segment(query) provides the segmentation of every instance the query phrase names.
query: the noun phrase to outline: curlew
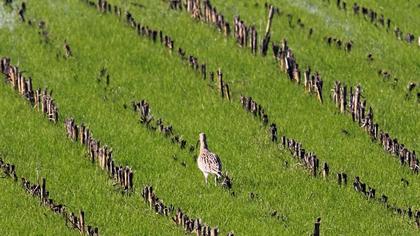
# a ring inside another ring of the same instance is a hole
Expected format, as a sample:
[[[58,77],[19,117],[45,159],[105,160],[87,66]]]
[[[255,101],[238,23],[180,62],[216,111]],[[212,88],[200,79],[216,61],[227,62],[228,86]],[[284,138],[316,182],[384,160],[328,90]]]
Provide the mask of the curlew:
[[[206,136],[204,133],[200,133],[199,135],[200,149],[199,155],[197,159],[198,168],[203,172],[205,179],[206,185],[207,183],[207,179],[209,174],[214,174],[216,175],[215,180],[215,184],[217,183],[216,180],[217,181],[216,177],[219,178],[222,176],[222,166],[221,161],[217,155],[217,154],[211,152],[208,148],[207,143]]]

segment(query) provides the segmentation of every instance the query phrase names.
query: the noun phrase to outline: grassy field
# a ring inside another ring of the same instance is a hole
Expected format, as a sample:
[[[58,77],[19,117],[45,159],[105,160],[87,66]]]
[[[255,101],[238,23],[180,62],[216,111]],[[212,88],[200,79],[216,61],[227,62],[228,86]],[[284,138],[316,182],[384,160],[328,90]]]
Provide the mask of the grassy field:
[[[271,120],[277,123],[280,133],[299,140],[307,150],[315,152],[321,160],[328,162],[334,172],[343,171],[352,176],[358,176],[401,207],[418,209],[420,205],[419,177],[400,165],[397,159],[387,153],[376,143],[372,143],[364,131],[346,115],[339,114],[328,95],[336,79],[351,85],[362,84],[364,97],[374,109],[376,122],[412,150],[420,150],[420,110],[415,98],[405,100],[406,86],[411,81],[419,83],[420,63],[420,47],[397,41],[392,33],[377,27],[350,12],[338,11],[333,0],[330,5],[321,0],[301,1],[284,0],[274,3],[284,13],[273,18],[273,38],[276,42],[286,37],[302,68],[308,65],[320,73],[324,81],[325,103],[321,104],[312,96],[307,95],[302,87],[290,82],[280,70],[272,57],[253,56],[248,49],[238,48],[232,38],[227,39],[212,26],[193,20],[187,13],[169,10],[167,2],[151,0],[109,1],[133,13],[134,18],[146,25],[162,30],[173,37],[176,47],[181,47],[207,64],[212,71],[222,67],[226,80],[232,87],[233,101],[222,100],[207,81],[203,81],[173,52],[136,35],[132,29],[113,15],[102,15],[79,0],[41,0],[27,3],[27,18],[46,22],[50,43],[43,43],[37,27],[21,23],[15,12],[7,6],[1,6],[0,55],[7,56],[24,71],[24,75],[32,77],[35,87],[47,87],[52,90],[61,115],[58,125],[52,124],[36,112],[5,83],[0,85],[0,150],[5,160],[17,165],[17,172],[33,181],[45,176],[52,198],[67,205],[72,211],[85,210],[88,224],[98,226],[102,235],[181,235],[186,234],[168,218],[157,215],[139,198],[139,190],[146,184],[151,184],[164,202],[182,208],[189,216],[202,218],[208,224],[219,227],[223,236],[232,230],[237,235],[307,235],[312,233],[315,218],[322,217],[321,233],[327,235],[414,235],[419,233],[414,223],[387,210],[379,203],[367,200],[351,188],[351,179],[348,187],[338,187],[334,175],[325,181],[311,176],[291,158],[291,154],[270,143],[267,128],[240,107],[239,94],[251,96],[265,108]],[[67,229],[60,218],[47,211],[10,179],[1,179],[1,214],[0,232],[4,235],[31,234],[37,235],[74,234],[78,232]],[[182,134],[189,144],[195,145],[199,132],[206,132],[211,149],[220,155],[224,168],[233,178],[233,189],[229,191],[205,183],[202,174],[196,166],[196,155],[180,149],[162,136],[139,125],[137,116],[130,108],[131,101],[145,99],[151,104],[152,114],[172,124],[176,132]],[[119,193],[105,174],[90,162],[81,146],[67,140],[63,123],[65,117],[72,117],[90,127],[96,137],[113,148],[115,161],[131,166],[135,172],[135,193],[127,196]],[[254,23],[262,35],[267,15],[263,1],[226,1],[216,0],[212,3],[231,21],[237,13],[248,23]],[[419,18],[413,17],[419,11],[414,2],[402,1],[362,1],[363,4],[382,11],[404,28],[417,34]],[[354,49],[350,54],[329,46],[322,40],[326,35],[354,41]],[[376,73],[380,68],[390,71],[399,81],[384,81]],[[293,20],[302,19],[305,28],[289,27],[286,14],[293,14]],[[64,40],[70,44],[74,56],[66,60],[62,57]],[[102,67],[110,73],[110,85],[98,79]],[[409,187],[402,186],[401,177],[409,181]],[[375,59],[369,63],[366,58],[371,52]],[[309,27],[315,29],[312,37],[308,38]],[[258,195],[253,200],[249,196],[251,192]],[[277,210],[279,218],[270,215]],[[139,7],[132,2],[140,3],[145,7]],[[343,135],[343,128],[351,135]]]

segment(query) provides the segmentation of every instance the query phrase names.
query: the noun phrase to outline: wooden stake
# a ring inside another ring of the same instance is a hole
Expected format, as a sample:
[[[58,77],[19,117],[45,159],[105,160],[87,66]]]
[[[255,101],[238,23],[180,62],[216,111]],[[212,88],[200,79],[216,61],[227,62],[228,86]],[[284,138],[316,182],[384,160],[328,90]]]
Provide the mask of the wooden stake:
[[[201,72],[203,81],[204,80],[206,80],[207,72],[206,68],[206,64],[202,64],[201,67]]]
[[[217,227],[212,229],[211,228],[210,235],[211,236],[218,236],[219,230]]]
[[[320,228],[321,218],[317,218],[317,219],[314,225],[314,233],[311,235],[315,236],[319,236],[320,234]]]
[[[231,100],[230,89],[228,84],[225,84],[225,90],[226,96],[229,101]]]
[[[42,178],[41,191],[41,201],[43,201],[46,197],[46,178],[44,177]]]
[[[128,186],[131,191],[133,188],[133,172],[131,171],[129,172],[128,185]]]
[[[219,87],[220,93],[222,98],[224,98],[224,89],[223,74],[220,68],[217,72]]]
[[[273,5],[270,5],[270,7],[269,12],[267,25],[266,30],[266,35],[271,31],[272,21],[274,15],[274,11],[275,9]]]
[[[271,35],[270,33],[271,29],[272,21],[274,13],[274,8],[271,4],[270,6],[268,18],[266,30],[261,50],[262,55],[265,56],[267,53],[269,43]]]
[[[343,85],[340,90],[340,109],[341,113],[345,113],[347,104],[347,89],[346,85]]]
[[[85,224],[84,213],[81,209],[80,212],[79,227],[80,233],[83,234],[85,233]]]

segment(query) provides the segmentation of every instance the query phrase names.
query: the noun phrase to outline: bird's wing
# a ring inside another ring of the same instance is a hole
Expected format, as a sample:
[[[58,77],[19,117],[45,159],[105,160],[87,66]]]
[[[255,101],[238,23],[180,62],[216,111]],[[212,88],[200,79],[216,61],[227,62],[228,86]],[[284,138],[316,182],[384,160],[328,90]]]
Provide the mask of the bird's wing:
[[[210,152],[208,152],[208,164],[211,170],[217,173],[221,172],[222,168],[222,164],[220,159],[217,155],[217,154]]]

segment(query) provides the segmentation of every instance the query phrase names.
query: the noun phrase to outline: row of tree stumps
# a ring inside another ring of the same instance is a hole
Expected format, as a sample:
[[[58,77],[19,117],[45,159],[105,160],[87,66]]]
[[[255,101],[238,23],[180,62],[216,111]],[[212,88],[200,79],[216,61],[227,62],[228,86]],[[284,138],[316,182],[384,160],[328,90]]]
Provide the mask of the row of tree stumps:
[[[216,8],[212,5],[210,0],[187,0],[183,3],[179,0],[169,1],[170,5],[170,9],[179,10],[185,9],[193,18],[213,25],[227,37],[231,35],[231,28],[224,15],[218,12]],[[233,35],[240,47],[250,47],[253,54],[257,54],[258,50],[258,33],[255,25],[249,26],[238,16],[235,16],[233,22]],[[270,5],[269,10],[266,32],[261,42],[260,51],[261,55],[266,55],[271,36],[270,33],[273,16],[277,9]]]
[[[290,139],[285,136],[281,136],[281,143],[284,149],[288,149],[294,158],[295,158],[306,168],[310,171],[313,176],[317,176],[319,173],[319,166],[320,166],[319,162],[320,162],[316,154],[306,151],[301,143],[293,139]],[[323,165],[322,174],[325,178],[329,175],[329,165],[325,162]]]
[[[351,40],[345,41],[341,39],[336,38],[332,36],[328,36],[324,37],[324,40],[328,46],[334,46],[334,44],[337,48],[345,50],[347,52],[351,52],[351,51],[353,47],[354,42]]]
[[[230,101],[231,99],[231,89],[229,85],[223,78],[223,73],[221,69],[219,68],[216,72],[216,73],[212,71],[208,72],[207,68],[207,64],[203,63],[203,64],[200,63],[198,58],[192,55],[186,56],[186,52],[184,49],[180,48],[178,50],[178,54],[181,60],[187,63],[196,73],[200,74],[202,79],[204,80],[209,79],[209,82],[214,83],[216,83],[212,86],[215,87],[219,94],[222,99],[226,99]]]
[[[125,11],[119,6],[110,4],[107,0],[99,0],[95,3],[94,1],[88,0],[80,0],[85,3],[89,6],[97,9],[97,11],[103,14],[112,14],[116,16],[120,19],[124,19],[126,23],[134,29],[139,36],[145,38],[154,42],[159,42],[167,48],[173,51],[174,47],[174,40],[169,36],[164,34],[162,31],[154,29],[142,24],[136,20],[131,12]]]
[[[132,104],[133,111],[138,113],[139,117],[139,122],[143,125],[152,130],[158,131],[162,134],[167,138],[171,140],[171,142],[179,146],[180,149],[187,149],[187,140],[184,139],[182,135],[174,133],[173,125],[169,124],[165,124],[162,118],[155,119],[151,112],[150,104],[144,99],[139,101],[133,101]],[[189,146],[189,150],[192,154],[195,150],[195,147],[192,145]],[[154,125],[152,121],[156,121]]]
[[[39,199],[40,204],[48,208],[53,212],[62,216],[65,220],[67,226],[78,231],[82,234],[97,236],[99,235],[99,231],[97,227],[94,227],[86,224],[85,215],[84,211],[81,209],[78,215],[70,211],[66,208],[64,204],[57,203],[49,196],[50,194],[46,187],[46,178],[42,178],[41,184],[34,184],[32,183],[24,177],[20,177],[21,185],[25,191],[25,192],[34,197]],[[16,171],[15,165],[4,162],[0,157],[0,169],[4,175],[11,178],[16,182],[18,178]]]
[[[380,143],[385,151],[399,158],[401,165],[406,166],[412,170],[416,175],[419,171],[419,161],[414,150],[410,150],[403,144],[399,143],[398,139],[394,138],[387,132],[380,129],[378,124],[374,122],[374,113],[372,108],[367,106],[367,102],[362,95],[362,89],[360,85],[358,85],[353,88],[352,86],[348,92],[346,85],[340,81],[336,81],[332,90],[332,99],[341,113],[347,113],[351,115],[354,122],[356,122],[368,133],[372,140],[377,141]]]
[[[16,168],[14,164],[4,162],[1,157],[0,159],[0,168],[5,176],[8,177],[12,178],[15,181],[17,181],[18,177],[16,173]]]
[[[83,124],[77,125],[72,117],[65,120],[65,126],[67,135],[72,141],[76,142],[80,142],[80,144],[84,145],[92,162],[93,163],[97,162],[102,170],[105,170],[108,174],[115,182],[121,186],[124,192],[132,192],[134,188],[133,177],[134,174],[131,167],[118,165],[114,162],[112,153],[112,149],[106,145],[101,145],[101,142],[93,137],[90,129]]]
[[[203,5],[203,8],[201,8],[200,0],[187,0],[186,2],[187,6],[186,11],[192,13],[192,14],[194,18],[203,20],[203,21],[214,24],[221,33],[222,31],[225,36],[226,36],[230,35],[231,31],[231,29],[230,25],[222,14],[218,12],[216,8],[212,6],[211,2],[206,0],[202,1]],[[188,7],[191,6],[193,7]]]
[[[216,236],[220,235],[218,227],[212,227],[204,223],[201,219],[197,218],[198,219],[191,218],[187,215],[179,208],[175,211],[172,205],[167,206],[162,200],[157,197],[152,186],[148,185],[143,188],[141,195],[143,199],[149,206],[152,209],[158,214],[166,217],[171,216],[172,221],[177,225],[181,227],[188,233],[192,233],[198,236]],[[233,232],[229,232],[227,236],[234,236]]]
[[[170,9],[175,10],[181,10],[185,9],[194,19],[200,20],[213,25],[221,32],[226,36],[230,35],[231,31],[230,24],[226,21],[224,16],[218,12],[216,8],[212,6],[211,2],[208,0],[188,0],[184,1],[178,0],[169,0],[169,5]]]
[[[248,112],[252,114],[260,120],[264,126],[268,125],[269,121],[268,115],[266,113],[264,108],[254,100],[253,99],[252,97],[244,96],[241,95],[240,98],[240,102],[243,109]]]
[[[393,213],[402,217],[407,217],[409,221],[414,220],[414,221],[415,226],[419,229],[420,227],[420,210],[413,210],[412,207],[403,208],[396,205],[388,202],[388,197],[384,194],[383,193],[379,199],[376,194],[376,190],[365,183],[361,181],[360,177],[359,176],[355,176],[353,183],[353,189],[357,192],[368,199],[368,200],[375,201],[383,205],[387,210],[392,212]]]
[[[6,76],[6,81],[11,85],[14,90],[31,104],[33,108],[37,110],[42,112],[47,118],[49,120],[55,123],[57,123],[59,116],[58,109],[52,96],[52,92],[45,89],[38,89],[34,90],[31,77],[25,78],[22,72],[19,67],[15,66],[10,63],[10,58],[4,57],[0,59],[0,72]]]
[[[291,49],[288,45],[287,39],[283,39],[281,44],[273,44],[273,54],[279,64],[280,70],[288,75],[289,79],[297,83],[297,84],[301,84],[302,78],[302,74],[296,59]],[[318,99],[322,104],[323,100],[323,80],[318,72],[313,73],[309,65],[303,74],[303,80],[304,87],[306,92],[310,94],[315,94]]]

